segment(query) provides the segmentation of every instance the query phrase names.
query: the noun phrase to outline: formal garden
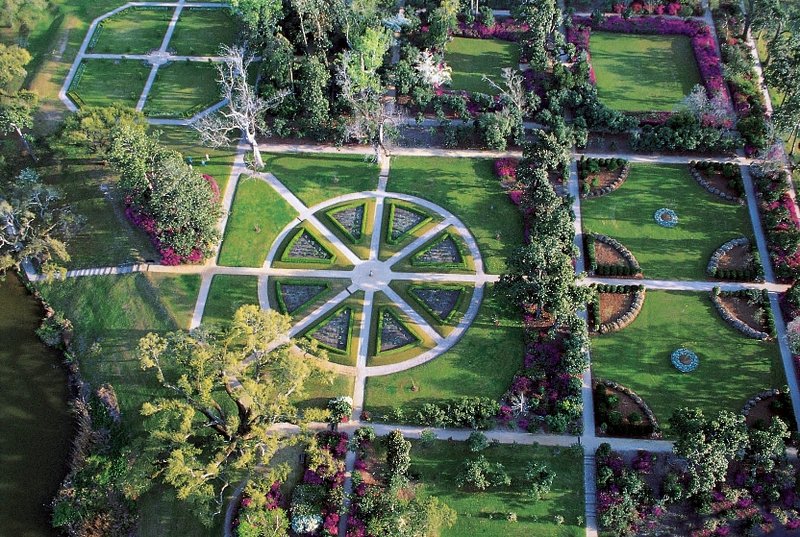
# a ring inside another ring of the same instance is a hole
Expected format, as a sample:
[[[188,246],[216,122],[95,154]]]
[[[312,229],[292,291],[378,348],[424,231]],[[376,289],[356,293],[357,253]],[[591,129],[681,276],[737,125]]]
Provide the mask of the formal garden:
[[[31,117],[0,115],[6,137],[0,167],[13,189],[1,185],[0,273],[16,268],[46,309],[38,337],[61,351],[75,391],[75,456],[47,517],[64,534],[397,537],[482,535],[610,536],[661,534],[712,537],[800,530],[795,468],[785,451],[796,444],[800,334],[800,220],[790,175],[768,149],[776,132],[796,133],[787,106],[769,117],[746,34],[761,31],[761,51],[790,64],[782,47],[787,31],[724,2],[712,12],[693,2],[567,2],[575,10],[563,14],[555,2],[457,2],[408,0],[400,14],[392,3],[184,2],[121,7],[110,0],[80,4],[48,54],[32,40],[33,61],[20,52],[0,90]],[[41,133],[25,94],[8,86],[27,79],[26,67],[59,80],[45,91]],[[767,82],[791,103],[796,95],[766,59]],[[752,1],[774,17],[786,12]]]

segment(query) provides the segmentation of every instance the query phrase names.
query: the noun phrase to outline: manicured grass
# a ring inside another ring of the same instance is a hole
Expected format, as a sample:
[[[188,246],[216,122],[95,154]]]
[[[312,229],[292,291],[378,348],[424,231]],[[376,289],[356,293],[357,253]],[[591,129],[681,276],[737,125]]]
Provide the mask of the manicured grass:
[[[648,291],[642,311],[634,322],[622,331],[592,339],[592,369],[595,377],[619,382],[638,393],[650,406],[663,428],[668,429],[667,421],[675,410],[682,407],[698,407],[711,414],[723,409],[739,412],[748,398],[765,389],[783,386],[786,382],[777,346],[774,342],[762,342],[746,337],[723,321],[714,308],[707,294],[669,291]],[[698,369],[690,373],[679,373],[670,362],[671,352],[683,346],[695,352],[700,360]]]
[[[69,91],[78,95],[80,102],[75,103],[81,106],[107,106],[118,103],[131,107],[135,107],[140,97],[151,68],[143,62],[134,60],[84,60],[83,73],[79,80],[73,82]]]
[[[366,161],[363,155],[320,154],[263,154],[266,171],[272,173],[298,197],[305,205],[312,206],[328,199],[350,193],[372,190],[377,187],[379,168],[374,164]]]
[[[156,485],[153,490],[143,495],[137,502],[137,508],[140,514],[136,534],[140,537],[162,537],[166,535],[174,535],[213,536],[222,534],[224,523],[224,513],[216,517],[211,527],[203,526],[187,507],[185,502],[178,499],[173,491],[163,486]],[[226,494],[226,504],[231,495]]]
[[[441,440],[426,448],[418,442],[413,444],[411,473],[419,473],[422,494],[434,495],[457,512],[457,520],[454,527],[442,531],[442,537],[480,536],[503,537],[578,537],[584,535],[583,452],[579,449],[554,448],[543,446],[500,444],[480,452],[491,462],[502,463],[512,480],[509,487],[492,488],[479,492],[460,489],[455,485],[455,478],[461,470],[464,460],[478,457],[469,451],[466,443]],[[525,488],[524,476],[526,465],[532,461],[542,462],[556,474],[550,492],[537,501],[532,500]],[[509,513],[517,514],[517,522],[507,520]],[[563,517],[564,522],[560,526],[555,520],[556,515]]]
[[[592,32],[590,40],[591,61],[596,77],[599,98],[609,107],[624,111],[671,111],[701,80],[689,36],[634,35],[599,31]]]
[[[493,161],[487,159],[395,157],[392,161],[388,186],[389,191],[407,193],[427,199],[449,210],[463,221],[475,238],[482,254],[485,272],[500,275],[505,269],[505,261],[514,248],[522,243],[523,225],[520,212],[509,200],[493,173]]]
[[[373,316],[370,327],[371,328],[369,350],[367,361],[367,366],[377,366],[397,363],[407,360],[435,347],[435,341],[404,312],[399,308],[382,292],[377,292],[374,296]],[[408,345],[397,349],[378,353],[378,340],[379,314],[386,309],[392,314],[417,338],[417,342]]]
[[[178,327],[185,330],[190,328],[191,321],[196,303],[201,282],[201,276],[194,274],[187,274],[173,275],[162,273],[146,273],[147,277],[158,290],[164,307],[173,323]]]
[[[219,265],[232,266],[259,267],[263,265],[270,247],[280,232],[298,213],[266,182],[242,176],[239,180],[225,231],[225,236],[219,256]]]
[[[468,284],[463,284],[464,290],[455,309],[456,313],[444,323],[438,320],[421,305],[418,299],[411,295],[409,289],[413,286],[432,287],[461,286],[462,284],[433,284],[420,281],[410,282],[412,281],[395,280],[390,283],[390,287],[396,292],[430,324],[436,331],[445,336],[452,332],[468,309],[473,292],[472,286]]]
[[[352,396],[354,387],[354,377],[346,375],[342,375],[330,373],[322,373],[327,377],[325,378],[321,375],[315,375],[304,384],[304,388],[302,393],[292,398],[292,402],[299,408],[326,408],[329,400],[338,396]]]
[[[582,201],[582,212],[584,231],[606,234],[618,240],[631,251],[638,261],[646,278],[660,279],[707,280],[705,269],[712,253],[728,240],[741,236],[752,237],[752,228],[746,208],[722,200],[708,193],[692,179],[685,165],[653,165],[633,164],[627,181],[616,191],[606,196]],[[674,228],[663,228],[654,221],[654,212],[663,206],[676,211],[680,223]]]
[[[202,321],[205,324],[218,327],[225,326],[231,321],[236,310],[244,305],[259,305],[258,290],[258,278],[254,276],[242,276],[218,274],[213,277]]]
[[[214,64],[201,62],[171,62],[159,68],[154,83],[148,96],[143,110],[148,117],[171,118],[190,118],[219,102],[221,98],[216,78],[218,73]]]
[[[196,132],[189,127],[171,126],[157,126],[151,130],[161,132],[160,139],[161,143],[179,152],[187,159],[191,158],[193,165],[198,172],[212,176],[217,183],[223,196],[230,176],[233,163],[236,156],[235,147],[210,148],[202,145]],[[206,155],[210,157],[204,166],[203,163]]]
[[[452,68],[452,81],[450,88],[454,90],[462,90],[492,94],[498,93],[492,86],[483,79],[484,74],[499,84],[501,69],[508,67],[517,69],[520,61],[520,52],[519,47],[516,43],[495,39],[482,39],[455,37],[447,44],[445,58],[446,63]]]
[[[170,21],[174,12],[174,8],[160,9],[134,7],[125,10],[103,21],[95,32],[99,32],[96,44],[89,52],[96,53],[125,54],[146,54],[153,50],[159,49],[165,36]]]
[[[124,214],[123,194],[117,187],[117,178],[110,168],[93,164],[75,163],[69,162],[59,166],[54,165],[38,169],[46,183],[59,187],[75,213],[83,217],[84,221],[77,234],[68,241],[67,249],[72,259],[66,264],[70,268],[109,266],[158,258],[147,235],[131,224]],[[104,194],[102,188],[108,189],[108,195]]]
[[[178,55],[193,56],[218,56],[220,46],[224,44],[231,45],[235,43],[238,35],[238,23],[231,14],[229,9],[219,8],[206,9],[202,8],[185,8],[181,13],[170,41],[167,48]]]
[[[399,373],[366,379],[365,408],[377,415],[386,414],[393,406],[408,409],[420,408],[424,403],[442,401],[463,396],[478,396],[498,398],[506,391],[514,375],[522,364],[523,352],[523,330],[517,315],[508,315],[500,309],[499,304],[491,295],[493,290],[489,287],[485,292],[483,304],[475,321],[460,341],[448,351],[428,363]]]

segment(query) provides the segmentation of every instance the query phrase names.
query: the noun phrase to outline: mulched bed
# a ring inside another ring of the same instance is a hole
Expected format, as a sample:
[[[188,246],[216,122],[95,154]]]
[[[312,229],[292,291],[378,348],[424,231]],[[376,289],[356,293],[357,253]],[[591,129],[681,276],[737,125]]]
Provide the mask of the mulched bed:
[[[629,265],[625,258],[616,249],[605,243],[598,240],[599,241],[595,241],[595,258],[598,265],[602,265],[611,266],[615,265],[624,266],[629,266]]]
[[[634,301],[634,294],[630,293],[599,293],[600,307],[600,323],[605,324],[615,321],[627,312],[631,307]]]
[[[441,319],[446,319],[457,305],[462,292],[462,289],[447,289],[425,288],[419,289],[412,289],[411,293],[426,305]]]
[[[737,318],[752,328],[759,331],[767,332],[769,331],[766,325],[758,320],[756,313],[760,309],[758,305],[750,305],[746,299],[735,297],[724,297],[720,296],[720,300],[731,313]]]
[[[394,213],[394,217],[391,223],[391,231],[390,235],[393,240],[397,240],[403,235],[421,223],[425,219],[424,215],[418,212],[398,206],[395,206]]]
[[[319,259],[326,260],[332,257],[330,253],[307,231],[303,230],[302,234],[299,239],[294,242],[289,252],[289,257],[296,259]]]
[[[331,319],[323,326],[314,331],[311,337],[330,347],[334,348],[340,351],[347,351],[348,336],[351,320],[352,312],[351,308],[347,308]]]
[[[359,205],[358,206],[346,208],[338,211],[332,214],[332,218],[336,220],[351,236],[357,240],[361,239],[361,233],[363,222],[365,205]]]
[[[414,343],[418,340],[408,329],[405,325],[401,322],[391,313],[384,311],[382,314],[382,319],[381,342],[379,352],[384,352],[394,350]]]
[[[752,255],[750,247],[742,245],[733,248],[721,257],[718,266],[718,270],[745,270],[751,268]]]
[[[620,175],[622,169],[618,169],[613,171],[602,169],[597,173],[587,176],[584,180],[584,182],[589,184],[592,191],[599,190],[613,183]]]
[[[701,170],[697,170],[713,187],[728,195],[739,198],[739,194],[729,186],[729,179],[723,176],[720,171]]]
[[[417,256],[417,261],[428,264],[454,264],[461,263],[463,260],[457,245],[452,237],[447,237],[422,253]]]
[[[289,284],[281,284],[280,288],[283,302],[285,304],[288,313],[292,313],[321,293],[326,290],[327,286],[323,285]]]

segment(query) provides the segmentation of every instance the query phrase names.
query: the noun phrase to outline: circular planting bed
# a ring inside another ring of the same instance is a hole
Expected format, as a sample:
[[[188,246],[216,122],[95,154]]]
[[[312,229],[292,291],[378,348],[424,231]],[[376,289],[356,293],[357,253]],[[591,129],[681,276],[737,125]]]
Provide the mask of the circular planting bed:
[[[674,367],[679,371],[683,373],[688,373],[696,370],[699,365],[699,359],[693,351],[685,348],[680,348],[672,352],[671,361]]]
[[[367,374],[384,374],[380,368],[415,358],[431,359],[452,346],[475,318],[482,292],[473,290],[472,277],[477,281],[481,274],[480,252],[465,227],[449,212],[424,200],[401,194],[382,200],[383,193],[358,197],[350,195],[332,199],[310,208],[310,213],[321,217],[292,223],[283,230],[270,250],[265,266],[276,272],[261,280],[266,289],[260,295],[263,306],[293,314],[296,324],[289,335],[310,338],[329,351],[330,360],[352,373],[363,368]],[[344,240],[343,236],[358,238],[363,248],[357,255],[353,243]],[[437,227],[425,225],[434,220],[445,223]],[[382,260],[381,251],[390,252]]]
[[[666,208],[662,208],[655,211],[654,218],[657,224],[663,227],[668,228],[674,228],[678,223],[678,218],[677,214],[674,210]]]

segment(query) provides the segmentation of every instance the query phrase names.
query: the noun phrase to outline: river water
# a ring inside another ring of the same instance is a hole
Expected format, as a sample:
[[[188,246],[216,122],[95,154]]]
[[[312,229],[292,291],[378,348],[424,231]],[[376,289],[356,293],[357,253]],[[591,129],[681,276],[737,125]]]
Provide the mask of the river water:
[[[42,317],[42,309],[14,274],[7,274],[5,281],[0,281],[0,537],[51,537],[57,534],[51,529],[48,505],[66,473],[65,463],[73,430],[67,406],[68,391],[66,373],[60,365],[60,354],[42,344],[34,333]]]

